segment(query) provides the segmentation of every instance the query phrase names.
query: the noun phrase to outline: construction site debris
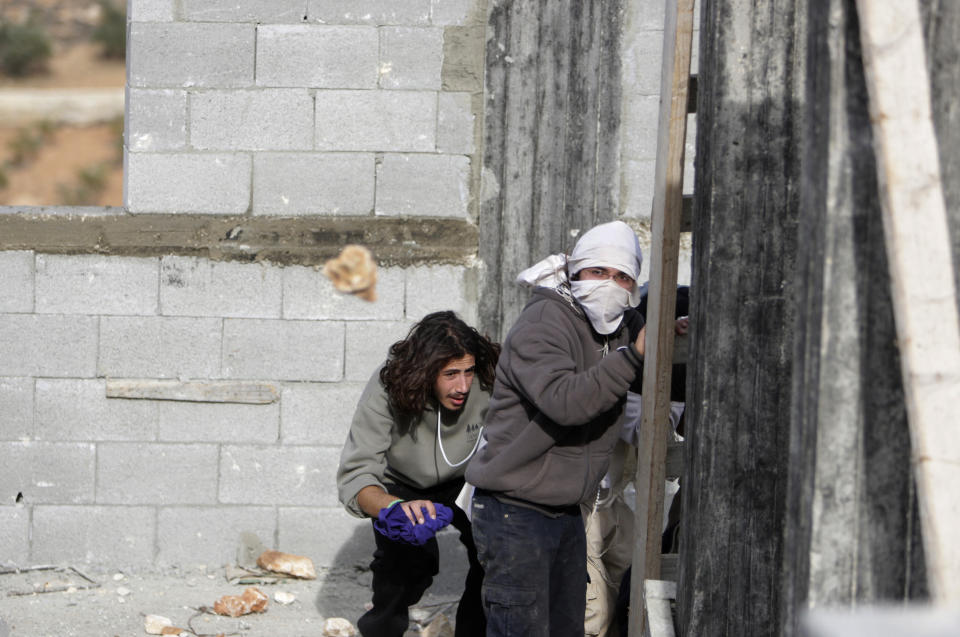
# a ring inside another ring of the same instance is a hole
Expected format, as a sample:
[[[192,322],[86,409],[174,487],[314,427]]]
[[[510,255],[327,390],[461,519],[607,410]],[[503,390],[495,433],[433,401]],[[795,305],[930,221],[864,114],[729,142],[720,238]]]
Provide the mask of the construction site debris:
[[[296,595],[285,591],[276,591],[274,594],[274,600],[278,603],[283,605],[287,605],[293,602],[297,599]]]
[[[166,617],[158,615],[149,614],[144,616],[144,631],[148,634],[154,635],[163,634],[162,629],[172,626],[172,620]]]
[[[352,244],[344,247],[338,257],[327,261],[323,268],[323,272],[331,281],[338,291],[353,294],[367,301],[371,302],[376,300],[375,284],[377,279],[376,264],[370,251],[363,246]]]
[[[421,637],[454,637],[454,630],[448,619],[444,614],[440,614],[421,631]]]
[[[328,618],[324,621],[322,633],[323,637],[356,637],[357,632],[354,626],[347,620],[343,618],[335,617],[337,618]]]
[[[16,590],[8,591],[7,596],[22,596],[46,593],[67,592],[71,593],[81,590],[99,588],[100,584],[87,576],[74,567],[70,566],[42,565],[24,568],[1,569],[0,575],[19,575],[25,573],[49,571],[53,571],[61,575],[65,575],[67,579],[50,580],[43,582],[34,582],[29,590]],[[83,581],[78,583],[77,578]]]
[[[259,613],[265,611],[268,603],[268,597],[261,591],[254,587],[250,587],[245,590],[241,596],[229,595],[222,597],[214,603],[213,610],[218,614],[232,617],[236,617],[252,613]]]
[[[310,558],[272,550],[267,550],[260,555],[257,559],[257,565],[271,572],[287,574],[302,579],[316,579],[316,573],[313,562]]]

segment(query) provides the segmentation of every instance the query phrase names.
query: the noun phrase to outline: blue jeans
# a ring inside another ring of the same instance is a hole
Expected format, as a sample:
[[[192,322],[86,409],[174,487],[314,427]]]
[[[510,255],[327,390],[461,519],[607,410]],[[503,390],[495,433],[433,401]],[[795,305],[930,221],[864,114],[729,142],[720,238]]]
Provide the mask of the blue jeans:
[[[480,562],[484,569],[483,602],[487,620],[487,637],[583,637],[587,575],[584,524],[578,506],[557,517],[551,517],[530,508],[501,502],[489,494],[479,492],[474,495],[472,512],[473,532]]]

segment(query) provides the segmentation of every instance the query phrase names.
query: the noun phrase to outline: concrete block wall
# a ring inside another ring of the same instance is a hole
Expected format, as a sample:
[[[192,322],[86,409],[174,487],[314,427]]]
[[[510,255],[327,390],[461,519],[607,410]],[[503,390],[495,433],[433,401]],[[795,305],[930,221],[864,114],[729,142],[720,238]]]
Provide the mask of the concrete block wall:
[[[366,565],[372,550],[369,524],[346,515],[335,499],[334,472],[357,397],[389,346],[426,312],[451,308],[476,325],[479,265],[419,264],[381,268],[375,304],[339,294],[315,267],[214,261],[185,254],[107,257],[91,244],[89,254],[53,254],[27,249],[0,252],[0,562],[84,564],[127,569],[198,565],[219,566],[233,560],[240,531],[254,531],[267,545],[310,556],[320,566]],[[453,218],[476,224],[479,185],[485,0],[130,0],[124,206],[130,215],[187,214],[243,216]],[[661,0],[626,4],[622,215],[639,219],[650,216],[662,29]],[[279,399],[266,405],[107,398],[106,387],[114,379],[253,381],[273,386]],[[27,209],[0,209],[0,214],[31,214]]]
[[[367,565],[373,548],[369,523],[348,516],[337,501],[334,475],[356,401],[390,344],[403,337],[414,322],[433,310],[452,309],[476,324],[476,267],[415,262],[380,269],[375,304],[339,294],[316,267],[216,261],[174,252],[163,256],[106,256],[90,245],[90,254],[51,254],[28,249],[0,252],[0,561],[23,565],[64,562],[109,567],[219,566],[234,560],[240,532],[253,530],[269,546],[310,556],[319,567]],[[475,193],[482,98],[484,0],[270,0],[128,0],[124,212],[137,215],[166,214],[455,218],[476,224]],[[269,404],[109,398],[106,386],[115,379],[256,382],[272,386],[278,400]],[[60,213],[95,216],[99,212],[79,209]],[[0,214],[27,214],[31,211],[5,209]]]
[[[482,64],[483,39],[464,37],[485,23],[485,3],[481,0],[340,1],[130,0],[125,206],[132,213],[193,213],[295,216],[316,214],[437,216],[471,218],[473,165],[475,159],[481,77],[467,77],[462,68]]]
[[[124,258],[96,255],[53,255],[8,250],[0,256],[0,557],[15,564],[66,563],[135,568],[206,565],[219,566],[234,560],[240,531],[255,531],[267,545],[311,556],[321,567],[367,564],[373,547],[368,524],[345,514],[337,501],[333,475],[359,393],[392,342],[402,337],[414,321],[437,308],[451,308],[475,323],[472,275],[459,265],[381,268],[377,303],[338,294],[323,274],[312,267],[216,262],[194,257]],[[108,398],[106,382],[118,379],[155,379],[255,381],[273,386],[278,399],[268,405]]]

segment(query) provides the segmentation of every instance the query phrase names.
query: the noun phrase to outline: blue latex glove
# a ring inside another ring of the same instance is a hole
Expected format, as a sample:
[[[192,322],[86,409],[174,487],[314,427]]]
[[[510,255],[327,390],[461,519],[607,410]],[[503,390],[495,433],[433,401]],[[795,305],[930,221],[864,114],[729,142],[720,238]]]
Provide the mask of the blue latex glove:
[[[398,502],[379,511],[378,518],[373,524],[376,531],[390,539],[416,545],[423,545],[441,529],[450,523],[453,518],[453,511],[448,507],[439,503],[435,503],[436,517],[432,519],[424,510],[424,524],[412,524]]]

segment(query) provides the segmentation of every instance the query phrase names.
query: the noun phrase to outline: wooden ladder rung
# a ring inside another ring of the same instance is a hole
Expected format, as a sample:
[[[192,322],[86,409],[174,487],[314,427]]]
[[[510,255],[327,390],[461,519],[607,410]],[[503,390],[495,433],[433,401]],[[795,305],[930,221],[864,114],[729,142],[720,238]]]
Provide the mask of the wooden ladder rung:
[[[697,110],[698,76],[695,74],[691,74],[689,80],[688,87],[687,110],[687,114],[695,114]]]
[[[679,577],[679,553],[667,553],[665,554],[661,554],[661,579],[667,581],[677,582]]]
[[[692,232],[694,197],[693,195],[683,195],[682,202],[680,225],[680,232]]]
[[[665,478],[676,478],[681,477],[683,466],[683,442],[669,442],[666,449]]]

